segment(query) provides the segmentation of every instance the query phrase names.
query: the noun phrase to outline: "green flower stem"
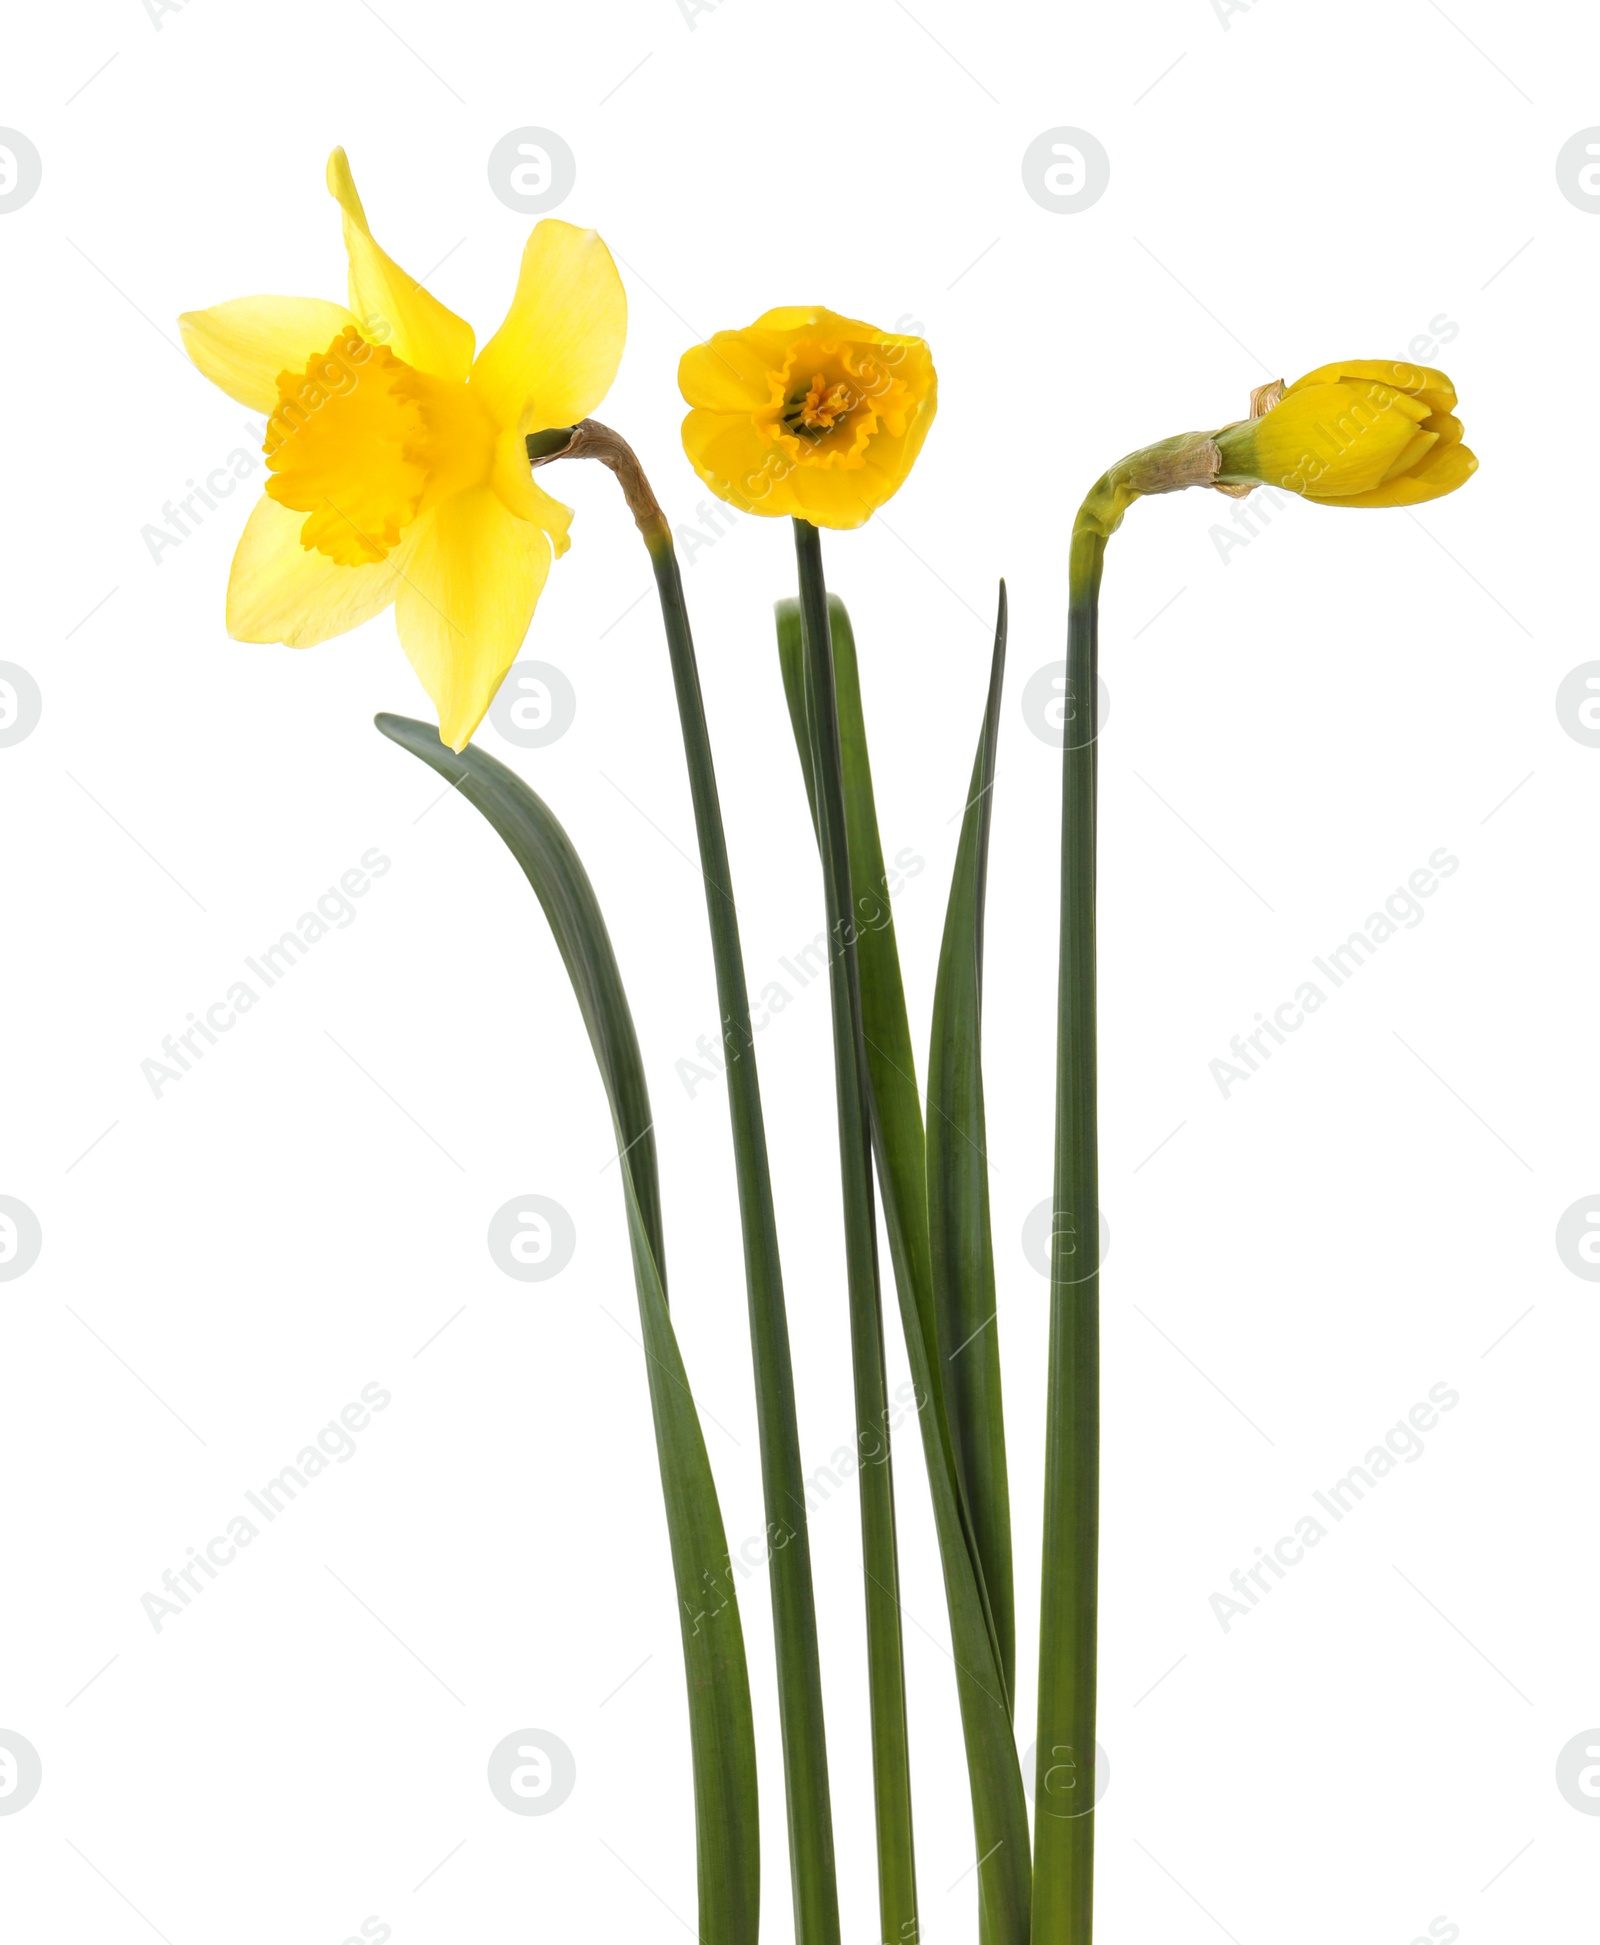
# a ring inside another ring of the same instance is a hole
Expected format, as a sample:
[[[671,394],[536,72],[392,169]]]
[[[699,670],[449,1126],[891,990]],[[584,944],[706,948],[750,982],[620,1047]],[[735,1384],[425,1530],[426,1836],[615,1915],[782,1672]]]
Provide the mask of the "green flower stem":
[[[1066,689],[1068,700],[1063,776],[1055,1175],[1051,1248],[1051,1310],[1035,1792],[1034,1937],[1037,1945],[1088,1945],[1092,1939],[1099,1481],[1099,1250],[1096,1111],[1095,946],[1095,737],[1097,726],[1097,601],[1106,537],[1081,520],[1072,541]]]
[[[788,1812],[797,1945],[837,1945],[840,1931],[821,1678],[803,1476],[792,1367],[768,1157],[746,981],[723,824],[690,626],[670,530],[663,518],[658,531],[645,536],[658,589],[682,727],[705,885],[719,1003],[727,1047],[726,1069],[742,1226],[755,1379]]]
[[[848,1292],[856,1410],[881,1930],[887,1945],[916,1945],[918,1922],[894,1500],[869,1111],[869,1090],[847,829],[844,776],[830,624],[818,530],[807,522],[794,521],[807,715],[811,740],[814,809],[825,880]]]
[[[535,464],[557,457],[596,457],[616,474],[643,536],[656,580],[678,704],[700,851],[727,1062],[726,1073],[743,1236],[750,1330],[755,1374],[797,1945],[838,1945],[840,1928],[817,1631],[793,1377],[762,1106],[729,861],[691,630],[670,530],[633,452],[617,434],[586,420],[555,450],[529,450]]]
[[[1193,433],[1164,441],[1124,458],[1097,482],[1078,513],[1071,541],[1063,778],[1055,1159],[1051,1248],[1051,1299],[1035,1793],[1033,1945],[1091,1945],[1093,1928],[1094,1805],[1098,1596],[1099,1472],[1099,1221],[1097,1131],[1095,906],[1098,701],[1098,601],[1106,543],[1138,497],[1215,483],[1219,456],[1209,433]]]

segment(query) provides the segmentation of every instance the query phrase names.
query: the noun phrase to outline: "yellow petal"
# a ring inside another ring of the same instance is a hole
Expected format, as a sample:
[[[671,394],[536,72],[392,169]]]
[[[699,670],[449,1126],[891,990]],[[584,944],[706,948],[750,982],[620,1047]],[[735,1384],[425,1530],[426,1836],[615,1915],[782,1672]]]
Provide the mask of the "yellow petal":
[[[807,332],[859,341],[881,342],[892,336],[865,322],[845,317],[824,306],[790,306],[773,308],[757,319],[751,329],[760,332],[773,332],[787,338],[802,332]]]
[[[866,469],[851,472],[797,468],[775,491],[774,498],[780,511],[830,529],[854,529],[866,524],[878,502]]]
[[[1427,490],[1427,497],[1434,497],[1455,490],[1477,471],[1478,461],[1473,452],[1457,441],[1442,441],[1425,459],[1412,476],[1416,483]]]
[[[681,427],[684,450],[698,476],[720,498],[748,513],[781,514],[788,509],[771,503],[775,487],[789,467],[784,455],[759,433],[749,413],[723,413],[697,407],[687,414]]]
[[[782,449],[763,438],[747,414],[719,414],[696,408],[685,417],[682,429],[683,448],[698,475],[718,497],[748,513],[777,517],[798,517],[829,528],[853,528],[863,525],[877,505],[893,491],[865,467],[851,470],[813,468],[795,464]]]
[[[228,587],[226,616],[228,631],[236,640],[307,647],[354,628],[389,606],[401,581],[410,542],[409,534],[385,561],[363,566],[340,566],[321,553],[304,549],[299,538],[306,516],[263,496],[251,513],[235,553]]]
[[[464,382],[471,370],[475,340],[472,328],[406,273],[374,242],[343,148],[334,149],[327,164],[327,185],[343,210],[343,233],[349,261],[350,304],[367,339],[383,344],[413,368],[451,381]]]
[[[877,436],[868,450],[865,471],[878,477],[874,489],[878,505],[885,501],[903,485],[917,459],[937,412],[937,380],[930,362],[924,390],[906,431],[900,435],[884,432]]]
[[[1385,386],[1359,381],[1320,384],[1289,392],[1263,418],[1226,429],[1219,437],[1225,475],[1237,472],[1236,453],[1248,454],[1244,469],[1248,476],[1317,499],[1342,499],[1376,489],[1411,442],[1426,409],[1416,401]]]
[[[753,331],[721,331],[685,352],[679,362],[678,381],[684,401],[693,407],[721,413],[752,412],[770,403],[773,374],[782,370],[787,349],[782,337]]]
[[[1456,490],[1477,470],[1478,463],[1474,454],[1462,444],[1456,442],[1435,447],[1415,472],[1389,480],[1371,491],[1329,499],[1320,503],[1340,507],[1375,508],[1415,505],[1440,497]]]
[[[225,393],[256,411],[269,414],[277,407],[277,377],[283,370],[301,371],[313,355],[324,350],[355,320],[344,306],[316,298],[260,296],[232,300],[208,309],[183,314],[178,320],[185,347],[196,366]]]
[[[1337,383],[1342,379],[1373,381],[1415,397],[1433,411],[1449,412],[1457,402],[1456,390],[1445,372],[1405,361],[1387,360],[1349,360],[1322,367],[1300,378],[1287,388],[1285,396],[1312,386]]]
[[[744,330],[720,331],[682,355],[678,377],[681,394],[690,406],[725,413],[757,409],[770,403],[772,378],[783,370],[791,338],[805,332],[863,345],[900,344],[911,342],[818,306],[773,308]]]
[[[627,320],[626,296],[609,251],[594,230],[582,230],[553,218],[537,224],[524,250],[516,291],[504,322],[481,352],[472,371],[472,384],[500,425],[526,432],[572,425],[591,414],[608,392],[623,354]]]
[[[574,511],[557,500],[534,481],[529,466],[524,436],[515,431],[502,434],[497,442],[490,484],[505,506],[516,516],[537,526],[552,540],[556,557],[563,555],[570,546],[569,530]]]
[[[1410,441],[1390,464],[1379,483],[1384,484],[1405,473],[1416,473],[1429,451],[1439,443],[1437,434],[1424,430],[1413,431]]]
[[[472,488],[417,519],[410,558],[396,594],[396,622],[403,648],[437,709],[441,739],[458,751],[469,741],[522,644],[551,562],[551,544],[540,528],[510,512],[491,487]]]

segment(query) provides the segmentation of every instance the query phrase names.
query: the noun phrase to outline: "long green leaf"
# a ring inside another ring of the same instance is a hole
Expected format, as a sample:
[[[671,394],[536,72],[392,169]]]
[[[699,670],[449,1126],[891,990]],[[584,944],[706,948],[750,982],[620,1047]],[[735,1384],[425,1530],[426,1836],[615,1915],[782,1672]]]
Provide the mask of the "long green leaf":
[[[1001,584],[987,707],[972,776],[946,917],[935,992],[928,1078],[927,1178],[933,1276],[949,1416],[1008,1695],[1015,1695],[1015,1615],[1010,1507],[1003,1417],[981,1053],[982,966],[985,890],[1007,627],[1006,593]]]
[[[725,1531],[701,1429],[667,1306],[655,1146],[643,1065],[616,959],[591,883],[566,833],[545,804],[508,768],[472,747],[457,755],[442,744],[432,726],[387,713],[375,719],[383,734],[430,765],[480,811],[509,848],[538,896],[567,969],[606,1089],[618,1146],[662,1486],[676,1584],[689,1707],[697,1828],[700,1936],[705,1945],[755,1945],[759,1923],[759,1848],[755,1746],[744,1641],[729,1568]]]
[[[916,1940],[919,1934],[897,1544],[873,1175],[868,1073],[861,1027],[859,972],[853,916],[857,909],[849,859],[826,611],[818,630],[806,632],[802,674],[805,718],[814,726],[807,776],[822,861],[827,918],[839,1144],[857,1437],[881,1938],[887,1941]]]
[[[931,1270],[921,1115],[898,959],[886,911],[873,918],[857,895],[854,935],[868,1063],[872,1131],[905,1339],[919,1406],[919,1422],[945,1580],[979,1859],[980,1936],[985,1945],[1026,1945],[1029,1928],[1030,1872],[1026,1810],[1002,1664],[948,1421]],[[839,743],[854,882],[886,890],[850,627],[841,604],[831,599],[821,606],[820,550],[810,574],[815,633],[832,639]],[[805,773],[818,761],[805,709],[803,616],[797,603],[778,603],[779,641],[790,711]],[[802,553],[802,592],[807,588],[806,556]]]
[[[914,1307],[925,1344],[942,1347],[931,1358],[928,1393],[940,1418],[949,1423],[947,1371],[969,1333],[960,1329],[952,1337],[936,1303],[923,1120],[875,798],[853,630],[843,601],[828,595],[852,880],[855,893],[857,952],[874,1121],[874,1140],[892,1261],[902,1305]],[[799,604],[787,599],[777,604],[778,639],[785,691],[815,823],[816,810],[804,685]],[[962,1470],[955,1426],[949,1425],[949,1437],[956,1464],[960,1506],[993,1638],[993,1652],[1011,1697],[1010,1663],[990,1606],[977,1527],[968,1512],[968,1482]],[[981,885],[977,921],[981,930]]]
[[[877,1147],[885,1220],[897,1282],[916,1304],[924,1337],[931,1345],[937,1334],[926,1202],[922,1111],[890,900],[890,886],[877,817],[854,634],[844,602],[830,593],[828,611],[833,657],[864,1036],[875,1112],[884,1134]],[[776,606],[781,673],[815,827],[816,807],[810,732],[806,706],[800,606],[788,598]]]

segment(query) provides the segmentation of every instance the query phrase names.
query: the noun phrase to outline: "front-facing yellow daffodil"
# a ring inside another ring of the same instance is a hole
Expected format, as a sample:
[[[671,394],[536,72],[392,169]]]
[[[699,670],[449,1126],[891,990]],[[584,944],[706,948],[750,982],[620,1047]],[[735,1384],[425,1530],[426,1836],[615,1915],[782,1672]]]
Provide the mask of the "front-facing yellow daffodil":
[[[395,264],[373,239],[342,148],[328,160],[327,184],[341,207],[349,268],[349,307],[312,298],[250,297],[184,315],[179,322],[190,357],[224,392],[267,417],[265,450],[270,477],[235,553],[227,596],[228,631],[238,640],[308,646],[348,630],[394,604],[401,643],[438,712],[441,738],[458,751],[468,742],[523,641],[553,556],[567,550],[571,511],[533,483],[525,435],[577,423],[597,406],[614,380],[626,335],[626,300],[611,255],[597,234],[546,218],[525,246],[517,287],[506,320],[475,358],[474,330]]]
[[[721,498],[746,512],[797,517],[824,528],[859,527],[904,484],[936,412],[936,374],[924,340],[882,331],[818,306],[772,309],[743,331],[721,331],[683,355],[679,369],[680,391],[691,408],[681,428],[685,452],[700,478]]]
[[[1261,415],[1224,429],[1214,436],[1223,459],[1216,483],[1225,486],[1272,485],[1323,503],[1353,507],[1388,507],[1420,503],[1456,490],[1477,470],[1476,457],[1462,443],[1462,424],[1452,414],[1457,392],[1441,371],[1394,361],[1355,360],[1323,366],[1286,387],[1266,388]]]

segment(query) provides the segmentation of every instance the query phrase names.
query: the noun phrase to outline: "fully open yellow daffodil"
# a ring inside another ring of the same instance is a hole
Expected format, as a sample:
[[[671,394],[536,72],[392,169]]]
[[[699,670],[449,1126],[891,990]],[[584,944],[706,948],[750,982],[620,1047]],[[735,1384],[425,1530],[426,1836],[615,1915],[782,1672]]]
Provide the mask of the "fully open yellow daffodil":
[[[1452,414],[1457,394],[1448,376],[1437,370],[1395,361],[1355,360],[1322,366],[1286,388],[1270,387],[1260,416],[1219,431],[1214,438],[1223,458],[1217,485],[1272,485],[1320,502],[1353,507],[1386,507],[1420,503],[1456,490],[1476,471],[1477,458],[1461,442],[1464,428]]]
[[[798,517],[820,527],[857,528],[905,482],[936,412],[936,376],[928,348],[922,339],[885,332],[817,306],[771,309],[744,331],[722,331],[684,354],[679,367],[680,392],[691,407],[681,429],[685,452],[700,477],[719,497],[747,512]]]
[[[341,206],[349,267],[349,307],[313,298],[251,296],[182,316],[180,326],[191,358],[224,392],[267,417],[268,483],[235,553],[227,596],[227,629],[238,640],[308,646],[355,627],[394,603],[400,641],[438,712],[441,738],[458,751],[468,742],[522,644],[553,555],[567,550],[571,511],[533,483],[525,435],[577,423],[600,403],[616,374],[626,334],[626,300],[612,258],[598,235],[549,218],[536,225],[525,250],[507,318],[476,358],[473,329],[398,267],[373,239],[343,151],[336,148],[328,162],[327,184]]]

